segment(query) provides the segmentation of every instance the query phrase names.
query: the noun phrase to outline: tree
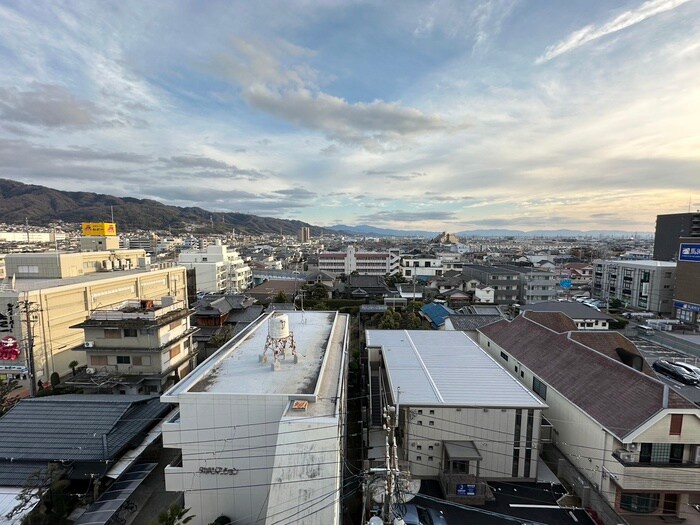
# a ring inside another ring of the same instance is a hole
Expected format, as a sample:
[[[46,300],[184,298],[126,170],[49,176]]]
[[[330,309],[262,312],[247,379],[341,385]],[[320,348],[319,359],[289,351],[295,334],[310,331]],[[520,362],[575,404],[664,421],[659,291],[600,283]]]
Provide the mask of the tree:
[[[279,291],[275,296],[272,301],[274,303],[287,303],[288,301],[287,295],[282,291]]]
[[[18,395],[11,395],[13,391],[19,387],[18,381],[11,379],[6,382],[0,381],[0,416],[11,409],[20,399]]]
[[[76,368],[78,365],[79,364],[78,361],[74,360],[69,363],[69,367],[73,370],[72,371],[73,376],[76,376],[77,372],[76,373]]]
[[[195,517],[194,515],[188,515],[190,508],[183,508],[178,504],[174,502],[167,510],[163,511],[159,514],[157,519],[151,521],[149,525],[182,525],[187,523]]]
[[[58,373],[57,372],[53,372],[50,376],[50,382],[53,388],[60,384],[60,377]]]

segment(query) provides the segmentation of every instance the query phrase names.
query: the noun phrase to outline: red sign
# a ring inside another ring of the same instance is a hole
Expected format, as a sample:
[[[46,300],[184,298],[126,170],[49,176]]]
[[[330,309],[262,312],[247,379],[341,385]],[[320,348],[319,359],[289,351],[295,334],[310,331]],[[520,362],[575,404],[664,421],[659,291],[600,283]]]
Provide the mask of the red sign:
[[[0,360],[15,360],[19,357],[21,353],[18,340],[12,336],[7,336],[0,339]]]

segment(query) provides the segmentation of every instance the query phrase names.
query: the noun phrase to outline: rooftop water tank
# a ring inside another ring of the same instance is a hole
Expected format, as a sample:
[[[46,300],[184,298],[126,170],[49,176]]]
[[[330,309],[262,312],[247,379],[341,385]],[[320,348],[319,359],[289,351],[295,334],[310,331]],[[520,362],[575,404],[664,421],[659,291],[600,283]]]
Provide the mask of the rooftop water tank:
[[[284,339],[288,338],[290,334],[289,327],[289,319],[287,314],[277,314],[270,318],[269,323],[269,334],[271,338],[276,339]]]

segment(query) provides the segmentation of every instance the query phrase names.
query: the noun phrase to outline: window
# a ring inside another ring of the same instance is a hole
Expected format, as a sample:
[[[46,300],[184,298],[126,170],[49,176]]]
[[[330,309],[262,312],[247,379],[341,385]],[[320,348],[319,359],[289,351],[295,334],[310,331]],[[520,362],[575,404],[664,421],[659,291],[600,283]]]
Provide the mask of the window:
[[[547,389],[546,385],[540,380],[536,377],[533,377],[533,384],[532,388],[534,392],[538,394],[543,400],[546,400],[546,395]]]
[[[514,449],[513,455],[512,470],[512,477],[518,477],[519,471],[519,458],[520,450],[518,449]]]
[[[103,366],[108,364],[107,356],[91,356],[90,360],[92,365],[97,366]]]
[[[416,455],[416,460],[418,461],[422,461],[422,456],[418,455],[417,457]]]
[[[431,409],[430,411],[429,409],[429,414],[432,415],[436,414],[435,413],[435,410]]]
[[[416,448],[418,450],[422,450],[422,445],[417,445]]]
[[[112,328],[108,328],[104,329],[104,338],[109,339],[116,339],[121,338],[122,334],[121,335],[121,330]]]
[[[432,456],[428,456],[428,461],[433,461],[434,459],[434,457]]]
[[[432,420],[429,421],[429,426],[434,426],[434,421]]]
[[[423,410],[422,409],[418,409],[417,413],[420,415],[424,414],[423,413]]]
[[[181,349],[179,345],[175,347],[173,347],[170,351],[170,359],[172,359],[181,353]]]
[[[182,322],[183,321],[180,320],[170,323],[169,328],[171,330],[178,328],[182,323]]]
[[[137,337],[138,335],[138,330],[133,328],[125,328],[124,331],[124,337]]]
[[[116,360],[117,364],[131,364],[131,361],[130,356],[116,356]]]
[[[629,511],[639,513],[650,513],[655,511],[658,507],[659,497],[659,493],[622,493],[620,503],[620,508]]]
[[[505,352],[501,351],[500,354],[501,358],[507,362],[509,359],[508,355]]]
[[[681,435],[682,430],[683,416],[682,414],[671,414],[670,428],[669,435]]]

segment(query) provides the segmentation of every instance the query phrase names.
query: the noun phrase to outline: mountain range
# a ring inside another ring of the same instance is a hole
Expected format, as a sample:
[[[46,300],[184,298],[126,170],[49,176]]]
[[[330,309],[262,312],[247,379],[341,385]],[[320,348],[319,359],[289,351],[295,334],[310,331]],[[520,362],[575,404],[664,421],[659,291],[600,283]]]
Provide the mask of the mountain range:
[[[88,192],[69,192],[0,178],[0,222],[12,224],[25,223],[43,225],[58,221],[74,223],[85,222],[112,222],[112,218],[120,231],[145,230],[168,230],[174,232],[192,231],[199,233],[228,233],[235,228],[236,232],[253,235],[267,233],[296,234],[302,226],[310,227],[312,235],[320,233],[321,229],[300,221],[258,216],[240,213],[212,212],[196,207],[181,207],[166,205],[154,200],[120,197]]]
[[[481,230],[468,230],[456,232],[459,237],[560,237],[622,237],[637,236],[648,237],[654,235],[647,232],[640,233],[618,230],[591,230],[587,231],[566,229],[552,230],[538,230],[528,231],[509,229],[485,229]],[[419,230],[403,230],[379,228],[368,225],[349,226],[345,225],[336,225],[328,228],[337,232],[344,232],[356,235],[373,236],[417,237],[434,238],[442,232]]]

